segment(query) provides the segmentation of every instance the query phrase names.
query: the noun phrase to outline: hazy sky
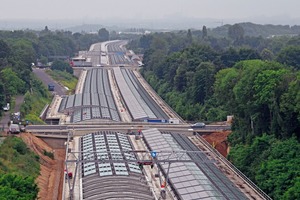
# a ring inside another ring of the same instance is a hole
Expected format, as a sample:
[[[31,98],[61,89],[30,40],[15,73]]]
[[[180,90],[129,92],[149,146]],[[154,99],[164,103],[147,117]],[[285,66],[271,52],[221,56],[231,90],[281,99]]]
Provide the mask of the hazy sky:
[[[223,20],[230,19],[246,19],[275,17],[296,18],[300,18],[300,0],[79,0],[0,0],[1,5],[0,12],[0,20],[17,19],[55,20],[60,19],[65,19],[69,20],[77,19],[82,23],[87,23],[94,20],[127,19],[150,19],[173,18],[177,17],[180,18],[186,17],[191,18],[210,18]]]

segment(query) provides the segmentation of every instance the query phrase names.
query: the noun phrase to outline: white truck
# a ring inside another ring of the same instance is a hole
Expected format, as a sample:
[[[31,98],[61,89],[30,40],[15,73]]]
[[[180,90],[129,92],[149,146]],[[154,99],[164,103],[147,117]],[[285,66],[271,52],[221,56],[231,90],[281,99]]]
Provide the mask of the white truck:
[[[7,133],[14,134],[20,133],[20,129],[19,124],[11,124],[9,127],[9,132]]]

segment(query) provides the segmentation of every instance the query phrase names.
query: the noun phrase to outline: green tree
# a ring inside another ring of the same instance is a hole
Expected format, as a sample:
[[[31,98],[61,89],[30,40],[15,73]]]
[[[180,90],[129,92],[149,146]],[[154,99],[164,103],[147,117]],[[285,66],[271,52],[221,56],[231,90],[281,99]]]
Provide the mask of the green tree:
[[[294,133],[298,138],[299,140],[300,136],[300,72],[298,71],[294,80],[292,78],[291,81],[286,81],[286,84],[288,84],[288,88],[286,92],[281,96],[280,103],[280,111],[284,122],[282,127],[282,131],[285,136],[288,137],[292,136]]]
[[[174,78],[174,87],[175,87],[177,91],[183,91],[185,89],[187,80],[186,77],[186,69],[185,71],[184,66],[180,65],[176,71],[176,74]]]
[[[8,173],[10,174],[0,175],[0,195],[1,199],[6,200],[16,200],[20,199],[25,200],[30,200],[35,199],[37,198],[38,190],[37,184],[34,182],[34,178],[32,177],[26,177],[24,178],[20,176],[15,175]]]
[[[262,60],[269,61],[273,60],[274,59],[274,55],[273,52],[266,48],[265,48],[261,51],[260,55],[262,59]]]
[[[0,40],[0,70],[4,68],[4,67],[8,65],[8,59],[11,55],[11,50],[7,43],[3,40]]]
[[[187,42],[190,44],[192,44],[193,40],[192,33],[190,29],[188,29],[187,36]]]
[[[278,70],[265,70],[259,74],[254,81],[254,85],[253,87],[255,95],[257,105],[264,105],[268,107],[270,117],[269,115],[268,119],[270,120],[268,124],[270,125],[270,131],[273,133],[280,133],[281,131],[280,127],[284,126],[283,125],[282,119],[279,112],[279,107],[278,103],[280,99],[282,94],[287,90],[288,85],[285,84],[285,80],[284,78],[288,75],[289,71],[285,69]]]
[[[48,62],[48,58],[44,56],[40,56],[42,57],[38,60],[43,64],[46,65]]]
[[[214,99],[216,99],[217,106],[218,105],[223,105],[226,110],[229,111],[230,115],[235,113],[236,104],[235,97],[233,90],[239,79],[239,72],[237,69],[233,68],[227,68],[229,69],[224,69],[219,71],[215,76],[215,80],[213,88],[214,88]]]
[[[300,46],[289,46],[281,50],[277,58],[277,61],[281,63],[285,64],[289,66],[295,67],[298,71],[300,68],[300,59],[299,54],[300,56]]]
[[[256,50],[248,48],[241,48],[238,53],[239,55],[239,60],[250,60],[259,59],[261,58],[259,54]]]
[[[153,37],[152,35],[144,35],[140,38],[139,43],[141,48],[145,49],[149,49],[152,41]]]
[[[283,199],[285,200],[289,200],[300,199],[300,189],[299,191],[300,185],[300,177],[298,177],[292,181],[292,184],[293,186],[287,189],[287,190],[284,194]]]
[[[69,63],[59,60],[57,60],[53,62],[51,66],[51,70],[54,70],[65,71],[71,74],[73,74],[73,70],[71,66],[70,67]]]
[[[195,73],[193,73],[193,83],[191,87],[193,87],[193,93],[192,95],[194,99],[194,102],[198,102],[202,104],[203,104],[205,99],[211,96],[213,91],[212,88],[214,81],[215,70],[215,66],[212,63],[208,62],[202,62],[198,67]]]
[[[105,28],[101,28],[100,30],[99,28],[98,34],[100,41],[108,41],[109,39],[109,30],[108,32]]]
[[[6,94],[15,95],[24,93],[25,86],[25,82],[19,78],[15,72],[10,68],[6,68],[1,71],[1,78],[2,78]]]
[[[207,36],[207,30],[206,26],[203,26],[202,31],[202,39],[206,38]]]
[[[244,31],[243,27],[238,24],[235,24],[233,25],[228,28],[228,36],[235,41],[241,41],[243,39],[244,35]]]
[[[236,63],[239,61],[240,61],[240,57],[238,51],[235,49],[231,47],[228,50],[221,54],[220,59],[225,67],[231,67]]]
[[[262,161],[256,173],[255,180],[259,183],[258,186],[269,194],[272,198],[277,199],[283,199],[284,195],[288,199],[292,199],[289,197],[298,196],[300,191],[300,188],[296,188],[296,185],[299,184],[300,158],[300,145],[295,138],[291,138],[283,141],[272,142],[271,148],[263,152],[269,152],[267,157]]]
[[[114,31],[114,30],[110,32],[109,37],[110,40],[114,40],[118,39],[118,35],[116,31]]]

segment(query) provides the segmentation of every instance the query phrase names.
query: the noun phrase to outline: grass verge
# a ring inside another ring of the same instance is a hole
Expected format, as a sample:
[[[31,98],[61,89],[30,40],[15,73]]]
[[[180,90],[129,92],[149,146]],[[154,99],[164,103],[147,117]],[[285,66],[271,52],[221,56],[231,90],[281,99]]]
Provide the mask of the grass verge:
[[[78,81],[76,77],[75,76],[68,73],[64,71],[54,70],[49,70],[49,69],[45,71],[48,74],[55,80],[62,85],[68,88],[69,90],[69,94],[73,94],[76,88],[77,82]]]

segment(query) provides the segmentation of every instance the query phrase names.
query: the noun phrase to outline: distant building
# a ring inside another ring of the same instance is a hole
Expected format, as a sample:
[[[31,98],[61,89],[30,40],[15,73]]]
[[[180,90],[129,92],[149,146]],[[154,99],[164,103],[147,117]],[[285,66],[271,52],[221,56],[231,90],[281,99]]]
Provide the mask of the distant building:
[[[71,59],[70,64],[72,67],[92,67],[92,62],[88,62],[87,63],[86,58],[82,57],[75,57]]]

